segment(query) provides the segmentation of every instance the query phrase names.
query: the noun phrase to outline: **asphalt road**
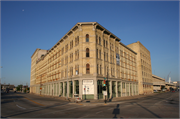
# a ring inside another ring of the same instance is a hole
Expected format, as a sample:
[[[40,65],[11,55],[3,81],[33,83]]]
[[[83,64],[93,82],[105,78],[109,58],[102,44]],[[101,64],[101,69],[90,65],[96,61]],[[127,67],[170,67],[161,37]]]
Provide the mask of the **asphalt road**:
[[[108,102],[106,106],[104,103],[88,103],[88,106],[84,103],[70,103],[64,100],[55,99],[53,98],[43,97],[35,95],[27,94],[16,93],[10,92],[11,93],[1,95],[1,118],[179,118],[179,92],[172,92],[162,93],[141,98],[138,99],[124,100],[109,103]]]

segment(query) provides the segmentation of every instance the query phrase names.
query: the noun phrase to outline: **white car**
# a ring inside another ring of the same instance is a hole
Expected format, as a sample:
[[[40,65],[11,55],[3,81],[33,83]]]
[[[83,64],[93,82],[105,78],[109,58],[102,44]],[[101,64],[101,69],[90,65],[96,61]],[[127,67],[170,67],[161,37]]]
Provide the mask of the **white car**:
[[[82,101],[81,100],[81,99],[78,94],[74,94],[75,101],[73,101],[77,103]]]

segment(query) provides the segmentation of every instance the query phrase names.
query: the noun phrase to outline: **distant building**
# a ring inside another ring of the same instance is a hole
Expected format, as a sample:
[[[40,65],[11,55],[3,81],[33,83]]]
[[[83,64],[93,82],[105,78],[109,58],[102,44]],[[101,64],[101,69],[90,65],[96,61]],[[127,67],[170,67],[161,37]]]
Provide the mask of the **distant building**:
[[[153,85],[153,90],[163,91],[161,90],[165,89],[166,83],[165,84],[165,79],[162,78],[155,75],[152,75]]]
[[[144,94],[153,93],[153,84],[152,77],[151,60],[150,51],[143,45],[138,41],[136,42],[128,45],[126,45],[137,53],[137,71],[139,90],[139,94]]]
[[[5,89],[9,88],[9,90],[13,90],[14,87],[15,89],[15,86],[14,85],[6,84],[1,84],[3,90],[7,90]]]

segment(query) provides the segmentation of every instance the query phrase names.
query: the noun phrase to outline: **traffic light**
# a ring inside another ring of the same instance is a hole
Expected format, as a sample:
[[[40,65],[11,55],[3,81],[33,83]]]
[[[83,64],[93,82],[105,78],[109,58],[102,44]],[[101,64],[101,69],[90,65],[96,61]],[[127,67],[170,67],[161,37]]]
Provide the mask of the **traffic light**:
[[[104,86],[106,86],[106,81],[104,79]]]
[[[106,84],[108,87],[108,81],[106,79]]]
[[[101,88],[105,91],[106,91],[106,87],[104,86]]]

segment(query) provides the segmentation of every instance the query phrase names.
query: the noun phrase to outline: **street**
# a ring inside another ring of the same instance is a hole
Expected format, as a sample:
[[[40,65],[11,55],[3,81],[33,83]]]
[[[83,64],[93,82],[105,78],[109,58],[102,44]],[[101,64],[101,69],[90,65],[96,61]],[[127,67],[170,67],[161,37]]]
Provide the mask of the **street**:
[[[95,102],[97,103],[73,103],[63,100],[47,97],[37,95],[9,92],[11,93],[1,95],[1,118],[179,118],[179,92],[171,92],[161,93],[136,99],[125,100],[109,102],[107,104],[101,103]]]

